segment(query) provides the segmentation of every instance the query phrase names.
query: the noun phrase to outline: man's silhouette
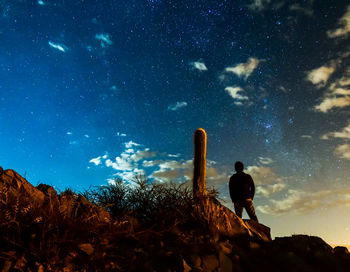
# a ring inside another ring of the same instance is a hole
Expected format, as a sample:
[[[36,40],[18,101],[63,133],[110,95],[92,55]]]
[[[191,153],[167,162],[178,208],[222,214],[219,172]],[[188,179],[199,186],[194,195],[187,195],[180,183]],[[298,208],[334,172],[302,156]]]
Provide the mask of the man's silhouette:
[[[243,207],[245,208],[250,218],[250,219],[258,221],[255,212],[253,202],[255,191],[255,187],[253,179],[250,175],[243,172],[244,166],[242,162],[238,161],[235,164],[236,173],[231,176],[229,182],[229,187],[230,195],[231,199],[234,204],[235,214],[241,218],[242,218]]]

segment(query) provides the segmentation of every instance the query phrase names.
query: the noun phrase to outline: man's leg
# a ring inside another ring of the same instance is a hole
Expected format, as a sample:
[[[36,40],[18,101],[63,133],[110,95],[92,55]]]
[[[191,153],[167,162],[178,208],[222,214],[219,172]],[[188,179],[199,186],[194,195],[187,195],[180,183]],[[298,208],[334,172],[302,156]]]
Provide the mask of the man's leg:
[[[247,199],[244,206],[250,218],[251,219],[257,221],[258,221],[257,216],[256,216],[254,207],[252,199]]]
[[[238,217],[242,218],[243,206],[241,202],[234,202],[234,206],[235,212]]]

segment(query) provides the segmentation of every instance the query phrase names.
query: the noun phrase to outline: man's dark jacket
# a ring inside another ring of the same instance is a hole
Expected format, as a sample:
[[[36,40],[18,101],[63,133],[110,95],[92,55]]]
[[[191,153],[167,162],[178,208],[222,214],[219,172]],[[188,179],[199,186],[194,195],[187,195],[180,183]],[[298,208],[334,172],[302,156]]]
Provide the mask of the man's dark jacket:
[[[232,200],[232,202],[236,202],[241,201],[247,199],[253,199],[254,197],[255,191],[255,187],[254,182],[251,176],[250,175],[243,172],[237,172],[231,176],[229,183],[230,196]]]

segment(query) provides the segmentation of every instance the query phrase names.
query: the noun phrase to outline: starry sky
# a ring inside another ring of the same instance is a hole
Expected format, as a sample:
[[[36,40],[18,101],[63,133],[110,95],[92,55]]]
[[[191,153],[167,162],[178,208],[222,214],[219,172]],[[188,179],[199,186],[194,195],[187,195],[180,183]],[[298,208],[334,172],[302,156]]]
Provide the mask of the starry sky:
[[[273,237],[301,233],[320,236],[330,243],[350,244],[350,5],[348,1],[313,1],[256,0],[244,1],[212,0],[207,1],[183,0],[82,0],[78,1],[58,0],[0,0],[0,166],[18,171],[33,184],[47,183],[60,190],[70,187],[78,191],[111,182],[118,177],[132,185],[137,175],[144,174],[152,181],[169,182],[188,182],[192,179],[193,133],[200,126],[208,133],[207,162],[207,186],[219,189],[221,201],[232,209],[228,194],[228,177],[234,173],[234,161],[244,161],[246,171],[252,175],[256,185],[255,207],[260,221],[271,227]]]

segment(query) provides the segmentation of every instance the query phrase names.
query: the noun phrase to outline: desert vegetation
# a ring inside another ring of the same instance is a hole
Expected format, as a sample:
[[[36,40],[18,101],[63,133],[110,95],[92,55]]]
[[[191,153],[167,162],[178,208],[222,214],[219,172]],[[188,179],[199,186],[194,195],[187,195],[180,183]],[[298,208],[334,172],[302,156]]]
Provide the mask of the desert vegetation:
[[[83,192],[75,192],[69,189],[58,193],[50,186],[43,184],[34,187],[13,170],[0,171],[0,270],[5,271],[235,271],[297,271],[331,271],[345,271],[350,264],[350,258],[345,249],[334,250],[320,238],[303,235],[276,239],[272,241],[266,236],[258,235],[267,230],[237,218],[231,211],[219,204],[215,197],[215,189],[199,199],[194,199],[191,188],[175,183],[165,184],[149,181],[144,177],[137,177],[132,186],[119,179],[109,185],[91,188]]]

